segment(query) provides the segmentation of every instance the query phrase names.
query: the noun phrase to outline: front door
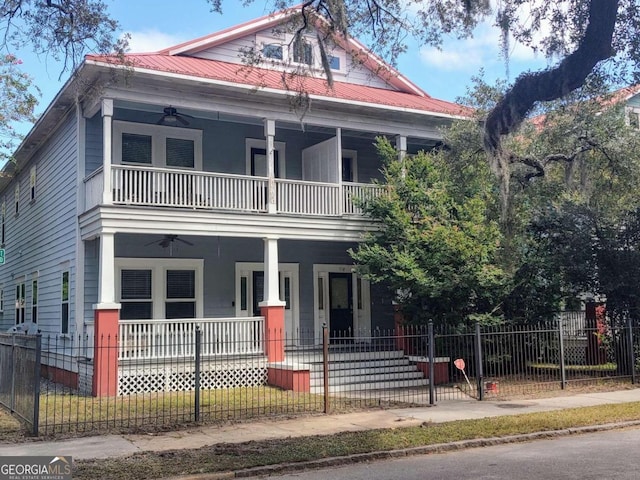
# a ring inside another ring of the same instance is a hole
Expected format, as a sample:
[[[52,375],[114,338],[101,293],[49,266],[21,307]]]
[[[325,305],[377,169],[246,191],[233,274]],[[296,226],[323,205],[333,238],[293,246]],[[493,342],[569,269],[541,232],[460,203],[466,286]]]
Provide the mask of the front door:
[[[329,301],[330,333],[330,338],[346,337],[353,338],[353,301],[352,274],[348,273],[329,273]]]
[[[238,262],[236,266],[236,315],[240,317],[261,315],[259,304],[264,299],[264,273],[262,264]],[[285,332],[287,345],[295,344],[299,335],[298,331],[299,301],[298,264],[279,264],[279,283],[280,299],[285,302]]]
[[[331,337],[350,337],[358,341],[370,341],[371,335],[371,315],[370,284],[368,280],[363,279],[352,272],[354,266],[350,265],[317,264],[313,266],[314,276],[314,322],[317,333],[321,331],[323,325],[327,325]],[[318,335],[317,341],[321,342],[322,335]]]

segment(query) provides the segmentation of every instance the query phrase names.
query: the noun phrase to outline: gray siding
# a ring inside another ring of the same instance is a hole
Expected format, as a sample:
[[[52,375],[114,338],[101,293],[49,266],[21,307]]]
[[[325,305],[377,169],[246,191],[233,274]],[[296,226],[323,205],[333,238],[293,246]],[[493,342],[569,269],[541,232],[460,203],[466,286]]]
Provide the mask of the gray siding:
[[[100,114],[96,114],[90,119],[86,119],[85,148],[85,176],[91,173],[103,166],[103,139],[102,130],[103,121]]]
[[[99,242],[97,239],[92,241],[87,241],[84,243],[85,247],[85,257],[84,300],[84,316],[85,322],[94,319],[94,312],[93,305],[98,303],[98,294],[99,262],[98,258],[99,252]]]
[[[204,315],[208,317],[235,317],[235,262],[263,262],[263,239],[216,237],[187,237],[195,246],[176,243],[171,253],[173,258],[204,258]],[[279,263],[297,263],[299,267],[300,293],[300,328],[309,330],[314,328],[313,309],[313,264],[333,264],[348,265],[353,263],[347,252],[349,248],[355,247],[354,243],[329,242],[294,241],[280,240],[279,245]],[[160,237],[118,234],[116,238],[116,257],[150,258],[169,257],[170,250],[156,245],[144,246],[149,242]],[[372,327],[391,328],[393,324],[393,315],[390,295],[382,295],[383,289],[372,286]]]
[[[0,267],[0,282],[4,290],[4,304],[3,323],[12,325],[15,321],[15,310],[16,284],[23,278],[26,284],[26,321],[31,321],[31,280],[37,277],[39,294],[38,309],[38,323],[43,332],[52,333],[60,332],[62,269],[70,271],[69,323],[71,333],[75,328],[74,314],[75,280],[75,253],[77,220],[76,211],[76,123],[74,114],[66,118],[43,146],[20,171],[2,194],[7,203],[6,228],[6,264]],[[35,201],[30,201],[29,175],[30,169],[35,163],[37,172]],[[17,182],[20,186],[19,214],[14,215],[14,189]]]
[[[202,51],[194,55],[195,57],[232,63],[243,64],[243,57],[241,52],[245,49],[251,49],[255,48],[257,36],[264,37],[268,37],[272,36],[272,29],[266,29],[255,34],[228,42]],[[341,49],[340,50],[345,56],[347,65],[340,71],[334,71],[334,80],[349,83],[372,86],[377,88],[394,89],[372,71],[364,67],[355,59]]]

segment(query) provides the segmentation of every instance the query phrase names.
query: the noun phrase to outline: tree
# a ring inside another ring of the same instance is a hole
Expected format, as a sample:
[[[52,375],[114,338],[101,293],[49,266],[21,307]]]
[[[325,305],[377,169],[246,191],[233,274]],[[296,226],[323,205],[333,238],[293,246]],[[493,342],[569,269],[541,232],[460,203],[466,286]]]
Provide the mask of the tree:
[[[380,154],[385,162],[385,178],[389,193],[363,205],[364,210],[374,219],[380,222],[381,228],[369,234],[358,247],[350,252],[360,273],[373,282],[382,282],[389,287],[406,316],[416,323],[432,319],[438,322],[455,324],[493,314],[497,309],[494,301],[503,285],[504,273],[495,261],[500,241],[498,224],[487,216],[488,187],[486,165],[484,175],[474,168],[466,168],[463,172],[455,171],[443,152],[420,153],[401,162],[395,160],[397,153],[387,140],[381,139],[378,144]],[[459,174],[465,177],[465,182],[454,181]]]
[[[127,46],[127,36],[117,37],[119,23],[108,15],[106,4],[100,0],[5,0],[0,7],[0,30],[2,34],[0,47],[7,51],[28,46],[38,55],[50,56],[57,61],[62,61],[61,75],[68,71],[73,71],[84,59],[84,55],[89,52],[100,54],[123,53]]]
[[[0,112],[0,161],[4,162],[11,158],[7,152],[11,152],[17,147],[16,143],[20,137],[16,133],[13,127],[14,122],[34,121],[34,108],[37,102],[37,98],[32,92],[32,82],[31,78],[19,70],[20,62],[17,58],[11,55],[0,56],[0,103],[1,107]]]

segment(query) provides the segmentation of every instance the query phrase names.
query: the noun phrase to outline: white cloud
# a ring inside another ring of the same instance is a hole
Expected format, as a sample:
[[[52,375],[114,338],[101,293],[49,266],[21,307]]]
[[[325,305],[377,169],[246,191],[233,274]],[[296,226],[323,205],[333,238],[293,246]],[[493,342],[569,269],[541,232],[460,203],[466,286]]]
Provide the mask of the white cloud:
[[[420,56],[423,62],[428,65],[444,71],[457,71],[467,73],[475,72],[481,67],[486,67],[504,63],[504,56],[501,50],[501,31],[488,22],[484,22],[475,29],[473,37],[465,39],[451,39],[444,42],[441,50],[431,47],[421,47]],[[510,61],[525,62],[539,62],[540,58],[530,47],[510,41],[508,56]]]
[[[145,31],[130,32],[131,37],[129,40],[129,51],[135,53],[140,53],[155,52],[171,46],[176,45],[185,41],[185,39],[177,36],[164,33],[157,30],[143,30]]]

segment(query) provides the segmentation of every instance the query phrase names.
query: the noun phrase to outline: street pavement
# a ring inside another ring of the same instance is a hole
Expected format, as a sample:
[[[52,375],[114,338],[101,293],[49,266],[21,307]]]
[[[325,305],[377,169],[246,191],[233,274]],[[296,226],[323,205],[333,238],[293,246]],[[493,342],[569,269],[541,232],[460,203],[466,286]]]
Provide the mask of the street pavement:
[[[471,399],[457,400],[444,400],[433,406],[365,411],[344,414],[307,416],[291,419],[266,419],[222,426],[203,426],[195,428],[150,434],[115,434],[50,441],[38,441],[15,444],[0,444],[0,456],[49,455],[63,456],[70,455],[76,460],[85,459],[100,459],[127,456],[138,452],[151,451],[159,452],[168,450],[193,449],[221,443],[240,443],[255,440],[273,440],[318,435],[328,435],[341,432],[414,426],[426,423],[435,423],[537,412],[553,411],[563,409],[640,401],[640,388],[620,391],[591,393],[540,399],[511,401],[489,400],[479,401]]]

